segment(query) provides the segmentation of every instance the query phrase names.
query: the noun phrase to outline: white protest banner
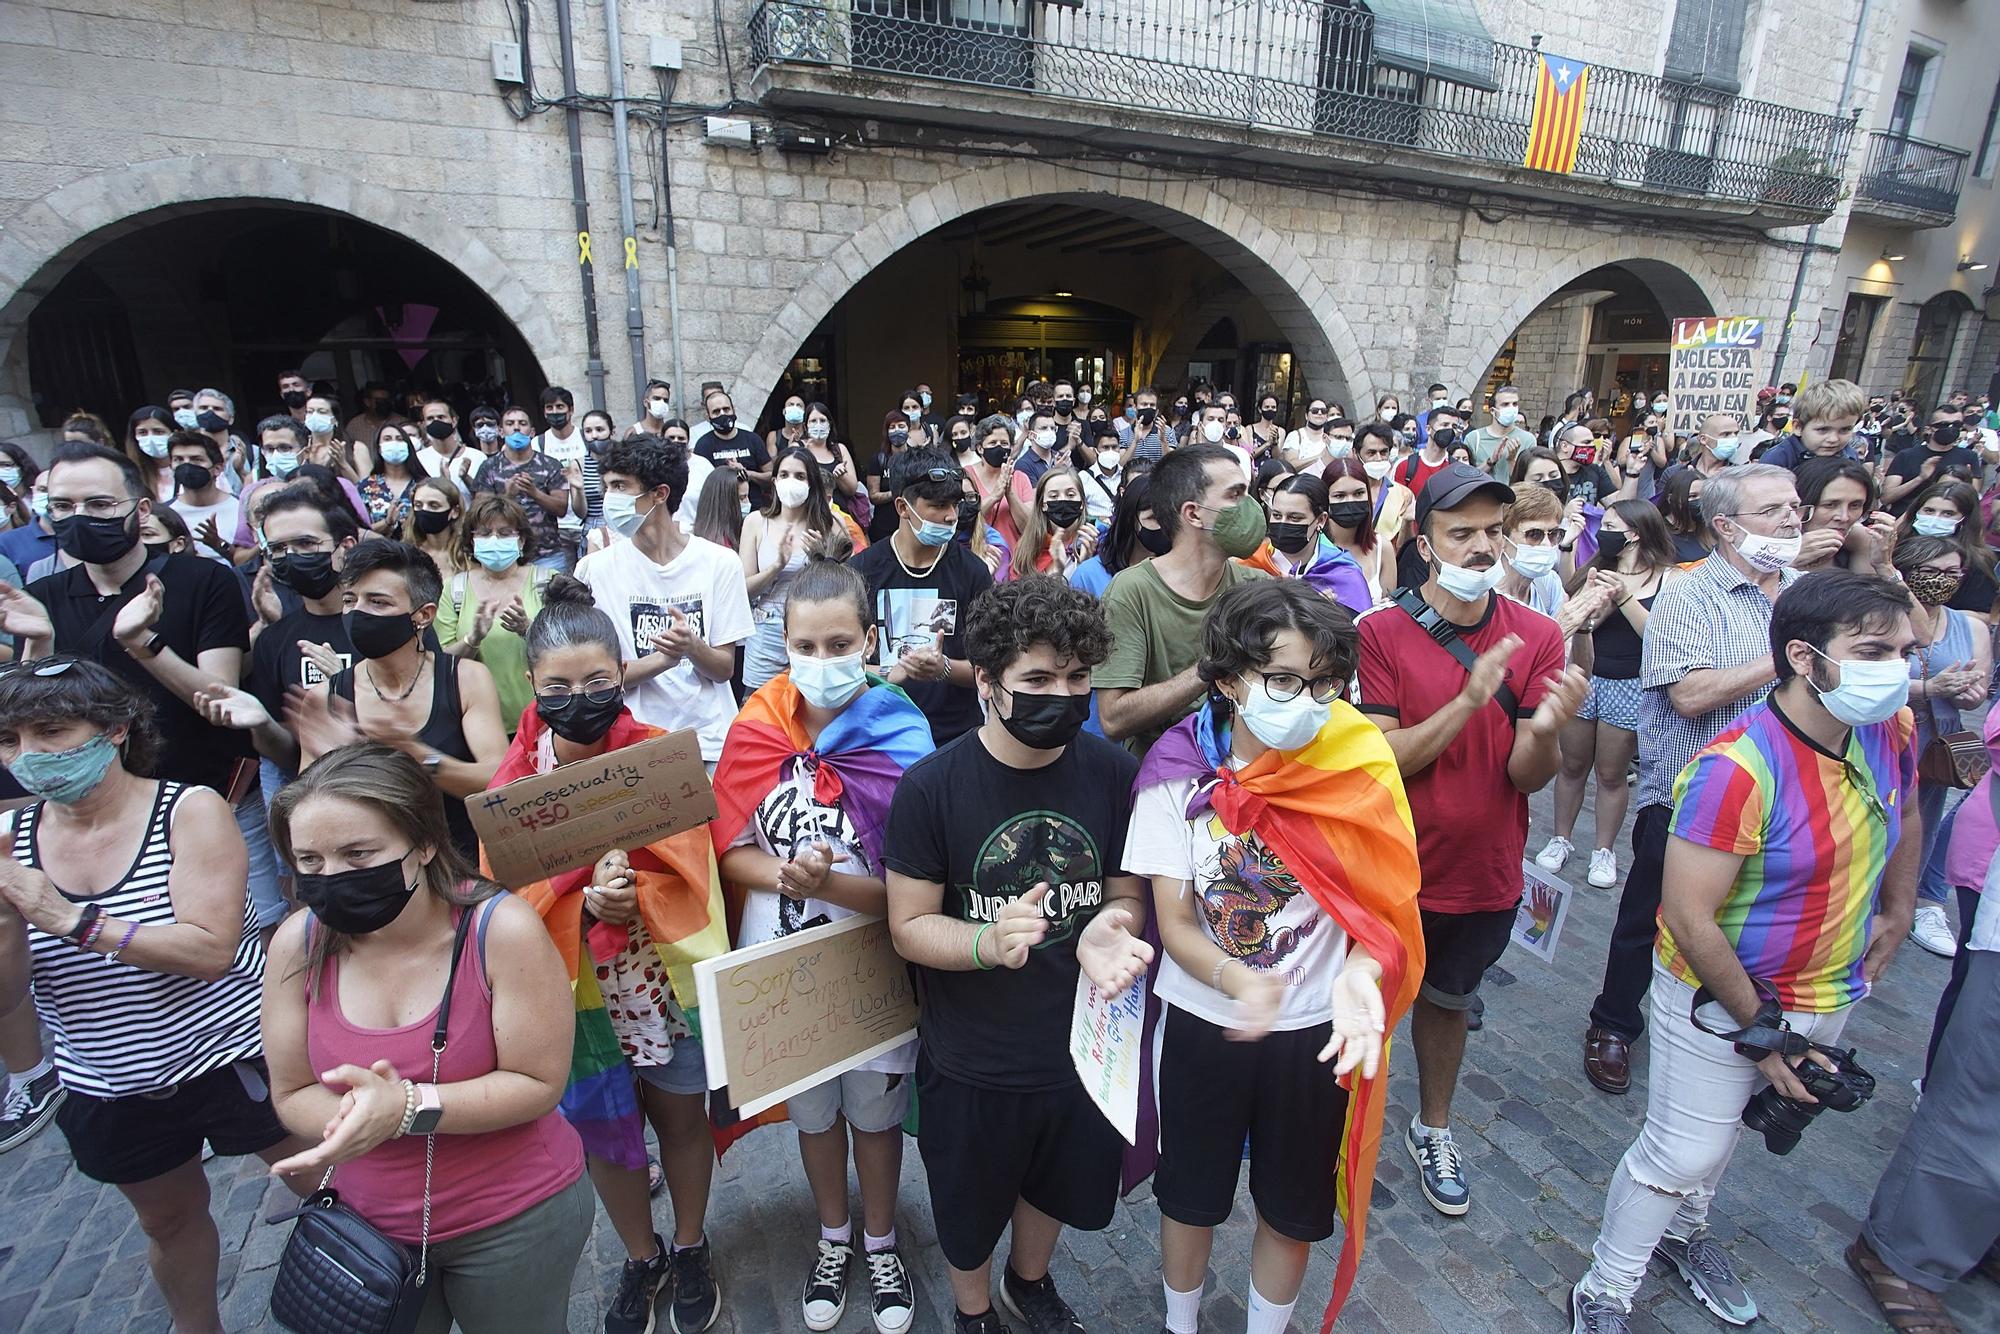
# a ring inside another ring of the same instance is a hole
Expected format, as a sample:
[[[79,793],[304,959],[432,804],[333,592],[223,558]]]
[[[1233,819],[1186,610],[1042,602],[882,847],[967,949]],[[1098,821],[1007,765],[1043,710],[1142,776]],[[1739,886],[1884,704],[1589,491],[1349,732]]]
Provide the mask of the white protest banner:
[[[1574,891],[1567,883],[1547,874],[1532,862],[1523,860],[1523,896],[1518,906],[1510,940],[1545,962],[1552,962]]]
[[[1128,1143],[1136,1143],[1141,1046],[1143,1040],[1144,982],[1136,983],[1114,999],[1107,999],[1083,972],[1079,972],[1070,1039],[1071,1057],[1089,1097]]]
[[[727,1090],[728,1104],[746,1118],[899,1046],[916,1032],[917,1005],[907,966],[895,951],[886,920],[867,916],[855,916],[742,948],[694,965],[708,1086]]]
[[[1756,368],[1754,351],[1761,347],[1764,320],[1750,317],[1703,317],[1673,319],[1669,377],[1670,429],[1677,436],[1690,438],[1698,432],[1703,419],[1718,412],[1735,416],[1746,431],[1755,425]]]

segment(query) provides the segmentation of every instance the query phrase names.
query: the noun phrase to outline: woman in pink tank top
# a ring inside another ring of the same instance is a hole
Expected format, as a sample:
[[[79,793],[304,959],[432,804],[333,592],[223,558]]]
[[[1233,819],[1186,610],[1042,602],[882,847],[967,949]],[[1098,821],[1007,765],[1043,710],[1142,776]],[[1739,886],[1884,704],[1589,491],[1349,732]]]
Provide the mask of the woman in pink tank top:
[[[273,1169],[332,1174],[339,1197],[384,1233],[413,1247],[427,1241],[430,1282],[419,1334],[444,1334],[454,1320],[468,1334],[537,1334],[565,1327],[569,1283],[595,1213],[577,1135],[555,1110],[569,1073],[572,1036],[569,978],[535,911],[476,877],[452,847],[437,789],[414,759],[382,745],[356,745],[324,755],[272,802],[272,837],[309,912],[293,915],[275,936],[264,983],[263,1025],[276,1109],[287,1127],[320,1143]],[[445,1051],[434,1061],[431,1039],[447,984],[459,918],[470,913],[452,989]],[[433,1139],[427,1236],[424,1224],[426,1139]]]

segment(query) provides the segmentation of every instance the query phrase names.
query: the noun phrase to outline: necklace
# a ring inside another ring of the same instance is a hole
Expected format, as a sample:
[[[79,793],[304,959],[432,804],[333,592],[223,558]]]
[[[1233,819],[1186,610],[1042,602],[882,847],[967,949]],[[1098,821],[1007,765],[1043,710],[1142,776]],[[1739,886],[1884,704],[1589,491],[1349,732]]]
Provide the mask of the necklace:
[[[915,580],[922,580],[929,576],[936,568],[938,561],[943,558],[944,548],[938,548],[938,554],[930,564],[920,569],[914,569],[903,559],[896,539],[901,536],[900,532],[891,537],[890,544],[892,554],[906,575]]]
[[[413,674],[410,682],[401,693],[392,697],[384,694],[375,680],[371,667],[364,666],[364,674],[371,689],[380,701],[387,703],[399,703],[410,697],[423,674],[428,658],[428,650],[419,650],[417,670]]]

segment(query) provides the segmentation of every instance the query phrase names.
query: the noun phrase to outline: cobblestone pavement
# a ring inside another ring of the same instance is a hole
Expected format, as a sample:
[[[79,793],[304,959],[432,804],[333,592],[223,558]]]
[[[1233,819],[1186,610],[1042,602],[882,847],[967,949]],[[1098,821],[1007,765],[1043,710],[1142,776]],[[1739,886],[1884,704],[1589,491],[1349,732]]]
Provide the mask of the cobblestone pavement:
[[[1566,1330],[1566,1290],[1586,1266],[1609,1175],[1643,1118],[1646,1047],[1636,1052],[1635,1093],[1619,1099],[1596,1092],[1581,1074],[1580,1034],[1598,983],[1617,893],[1583,887],[1584,853],[1568,869],[1581,892],[1552,967],[1513,948],[1489,977],[1486,1029],[1471,1037],[1454,1120],[1472,1172],[1473,1206],[1463,1219],[1445,1219],[1423,1202],[1399,1137],[1416,1099],[1408,1044],[1400,1042],[1369,1244],[1341,1329],[1409,1334]],[[1886,1329],[1840,1256],[1908,1119],[1936,997],[1949,965],[1906,944],[1879,992],[1863,1004],[1845,1035],[1880,1081],[1877,1099],[1853,1116],[1823,1115],[1788,1158],[1745,1139],[1720,1192],[1713,1220],[1775,1332]],[[61,1135],[52,1128],[0,1160],[0,1331],[165,1331],[168,1325],[144,1263],[145,1242],[122,1198],[72,1171]],[[769,1127],[735,1147],[721,1165],[709,1225],[726,1302],[717,1329],[732,1334],[803,1330],[796,1299],[815,1233],[811,1201],[789,1131]],[[1142,1190],[1101,1234],[1066,1234],[1053,1269],[1060,1285],[1093,1332],[1157,1331],[1161,1326],[1157,1214]],[[270,1327],[266,1300],[285,1230],[260,1222],[288,1198],[253,1159],[209,1164],[222,1243],[223,1316],[231,1332]],[[949,1330],[950,1296],[913,1144],[906,1153],[899,1225],[921,1298],[918,1331]],[[1230,1334],[1243,1328],[1251,1227],[1247,1194],[1218,1236],[1202,1328]],[[569,1330],[597,1331],[622,1256],[608,1224],[600,1220],[572,1294]],[[1633,1327],[1642,1334],[1725,1329],[1657,1267],[1643,1288]],[[1949,1302],[1965,1330],[2000,1330],[2000,1287],[1977,1277],[1959,1285]],[[1337,1238],[1315,1256],[1293,1329],[1311,1334],[1330,1288]],[[839,1329],[848,1334],[873,1328],[858,1291]],[[1549,830],[1548,794],[1535,798],[1531,850]]]

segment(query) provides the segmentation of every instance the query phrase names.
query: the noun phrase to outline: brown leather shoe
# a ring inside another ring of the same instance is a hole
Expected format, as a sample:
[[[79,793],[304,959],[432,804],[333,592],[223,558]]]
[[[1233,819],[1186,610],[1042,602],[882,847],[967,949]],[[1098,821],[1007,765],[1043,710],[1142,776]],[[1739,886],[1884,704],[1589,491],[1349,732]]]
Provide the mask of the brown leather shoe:
[[[1605,1092],[1618,1095],[1627,1094],[1630,1086],[1630,1045],[1623,1037],[1604,1029],[1593,1026],[1586,1030],[1584,1046],[1584,1064],[1587,1077],[1594,1086]]]
[[[1845,1258],[1849,1266],[1863,1282],[1893,1330],[1901,1334],[1959,1334],[1960,1327],[1949,1314],[1939,1296],[1906,1281],[1886,1265],[1865,1238],[1857,1237],[1846,1250]]]

